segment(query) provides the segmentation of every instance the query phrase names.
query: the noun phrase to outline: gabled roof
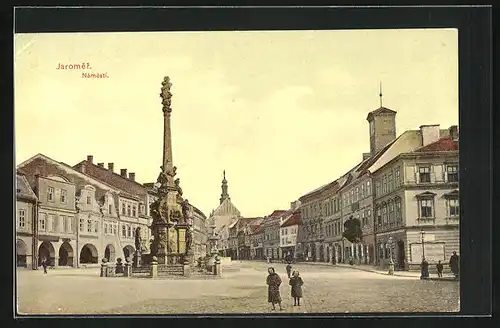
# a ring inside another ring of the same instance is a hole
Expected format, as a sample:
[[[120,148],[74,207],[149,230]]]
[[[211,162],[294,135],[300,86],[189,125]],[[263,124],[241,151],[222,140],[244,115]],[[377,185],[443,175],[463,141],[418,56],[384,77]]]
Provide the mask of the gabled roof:
[[[241,216],[240,212],[232,202],[229,198],[227,198],[223,200],[223,201],[213,212],[211,215],[215,216],[220,215],[220,216],[233,215],[237,217]]]
[[[445,137],[440,139],[435,142],[419,148],[414,151],[415,152],[426,152],[457,151],[459,150],[459,144],[458,140],[453,140],[453,139],[449,137]]]
[[[98,187],[104,190],[113,192],[120,193],[116,188],[89,175],[81,172],[70,166],[62,162],[59,162],[45,155],[38,153],[38,154],[28,159],[17,166],[17,171],[29,176],[25,169],[25,167],[34,161],[39,159],[44,161],[50,164],[57,166],[67,173],[72,174],[83,179],[90,184],[93,184]]]
[[[17,173],[19,174],[16,174],[16,197],[36,201],[37,199],[36,195],[35,194],[31,188],[25,176],[21,174]]]
[[[300,212],[296,211],[288,218],[282,223],[281,227],[286,227],[300,224]]]
[[[384,107],[379,107],[379,108],[369,113],[366,119],[369,121],[371,120],[373,116],[378,115],[385,115],[383,114],[395,115],[397,112],[388,108]]]
[[[272,218],[278,218],[287,212],[287,210],[275,210],[267,217]]]

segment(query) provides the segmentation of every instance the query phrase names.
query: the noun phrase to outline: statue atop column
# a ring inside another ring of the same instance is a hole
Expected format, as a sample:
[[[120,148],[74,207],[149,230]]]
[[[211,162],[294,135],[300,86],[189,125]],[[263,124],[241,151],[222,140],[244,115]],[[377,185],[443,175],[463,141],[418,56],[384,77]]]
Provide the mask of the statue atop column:
[[[169,77],[165,76],[163,81],[160,95],[162,99],[163,108],[163,112],[170,113],[172,112],[171,103],[172,94],[170,91],[172,84]]]

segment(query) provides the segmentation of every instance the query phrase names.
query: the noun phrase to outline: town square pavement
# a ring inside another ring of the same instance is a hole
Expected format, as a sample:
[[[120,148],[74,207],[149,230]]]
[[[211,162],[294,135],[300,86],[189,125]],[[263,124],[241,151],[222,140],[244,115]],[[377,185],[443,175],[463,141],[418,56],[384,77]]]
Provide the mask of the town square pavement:
[[[206,314],[237,313],[346,313],[371,312],[454,312],[459,310],[459,281],[423,281],[414,277],[392,276],[357,270],[347,267],[337,267],[325,265],[295,264],[294,269],[299,270],[304,282],[304,298],[300,307],[293,306],[284,264],[267,264],[262,262],[244,261],[236,261],[231,266],[223,268],[223,277],[219,278],[203,279],[199,277],[187,279],[158,279],[117,277],[113,278],[100,278],[98,268],[76,269],[53,269],[44,275],[42,270],[33,271],[21,269],[17,271],[17,309],[19,314],[72,314],[76,315],[89,314]],[[267,302],[267,287],[265,283],[268,265],[274,266],[282,279],[281,292],[284,310],[271,311],[271,306]]]

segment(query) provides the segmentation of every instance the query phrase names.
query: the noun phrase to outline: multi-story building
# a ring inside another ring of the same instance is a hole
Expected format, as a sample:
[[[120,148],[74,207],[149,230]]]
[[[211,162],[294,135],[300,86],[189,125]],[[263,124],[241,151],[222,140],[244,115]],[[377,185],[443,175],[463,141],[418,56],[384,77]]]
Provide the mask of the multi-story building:
[[[193,215],[194,213],[193,224],[194,233],[193,242],[193,247],[194,255],[196,259],[200,257],[203,258],[207,255],[208,231],[206,223],[207,223],[206,218],[202,211],[197,208],[193,206]]]
[[[142,184],[137,182],[135,174],[131,172],[127,174],[127,169],[121,169],[120,174],[114,173],[114,163],[108,163],[108,168],[104,167],[104,163],[95,164],[92,155],[88,155],[86,160],[80,162],[73,167],[97,180],[105,183],[120,191],[118,199],[118,203],[104,208],[105,222],[108,226],[108,235],[112,236],[114,232],[114,227],[118,219],[120,222],[117,227],[119,246],[123,251],[125,258],[131,261],[136,250],[135,239],[136,232],[139,232],[141,237],[141,248],[143,253],[149,253],[151,234],[149,227],[152,222],[152,218],[149,214],[149,210],[148,206],[156,197],[155,193],[151,192]],[[109,248],[108,252],[112,262],[115,257],[116,250]]]
[[[35,235],[37,219],[37,198],[24,175],[17,173],[16,178],[16,254],[16,266],[35,269],[37,268],[36,257],[37,247]]]
[[[288,255],[292,258],[296,257],[297,236],[300,223],[300,211],[297,209],[287,215],[283,220],[280,226],[280,248],[283,259]]]
[[[284,210],[274,210],[270,215],[265,217],[262,223],[264,234],[263,244],[264,252],[264,256],[273,259],[280,259],[280,231],[279,227],[280,223],[280,218],[288,211]]]
[[[335,196],[339,188],[338,181],[333,181],[304,195],[299,198],[300,204],[300,212],[301,224],[299,228],[297,251],[299,259],[310,261],[328,261],[330,250],[329,246],[325,241],[325,222],[330,223],[333,213],[332,209]]]
[[[420,147],[412,151],[402,152],[386,163],[373,169],[373,178],[375,182],[376,236],[378,259],[384,264],[392,254],[398,268],[411,269],[418,267],[422,259],[422,248],[423,246],[426,259],[432,264],[440,260],[445,264],[454,251],[459,252],[459,220],[460,216],[459,205],[458,164],[458,129],[455,125],[446,130],[441,130],[438,125],[425,125],[420,127],[418,142]]]
[[[39,154],[18,165],[18,171],[23,173],[38,199],[38,208],[36,228],[36,261],[39,266],[42,260],[46,259],[50,266],[75,266],[97,264],[100,257],[104,257],[107,249],[116,250],[118,256],[123,257],[123,250],[117,246],[120,244],[116,228],[112,230],[116,234],[107,236],[104,232],[105,218],[110,216],[104,213],[111,207],[115,213],[114,209],[119,203],[120,191],[87,175],[63,163],[56,161],[41,154]]]
[[[251,225],[250,239],[251,243],[250,247],[251,259],[257,259],[261,260],[264,259],[263,243],[264,235],[264,230],[262,224],[262,223],[264,219],[260,219],[259,222],[256,222],[255,225]]]

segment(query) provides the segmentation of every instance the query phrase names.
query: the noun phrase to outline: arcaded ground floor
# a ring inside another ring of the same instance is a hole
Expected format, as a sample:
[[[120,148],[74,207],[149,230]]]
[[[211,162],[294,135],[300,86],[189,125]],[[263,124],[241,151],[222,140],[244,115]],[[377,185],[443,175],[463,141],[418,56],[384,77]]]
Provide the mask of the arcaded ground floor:
[[[28,314],[152,314],[255,313],[270,313],[271,306],[267,302],[267,291],[266,280],[268,264],[254,261],[236,261],[230,267],[223,267],[223,277],[218,279],[203,279],[193,280],[179,279],[157,280],[134,278],[100,278],[98,268],[78,269],[71,268],[50,270],[45,276],[42,271],[18,270],[17,287],[18,312]],[[312,313],[316,312],[329,313],[426,311],[450,312],[459,311],[459,281],[422,281],[415,277],[389,276],[342,267],[308,264],[295,264],[292,269],[299,270],[304,282],[304,298],[299,308],[293,306],[284,264],[272,264],[283,280],[280,290],[283,300],[284,312]]]

